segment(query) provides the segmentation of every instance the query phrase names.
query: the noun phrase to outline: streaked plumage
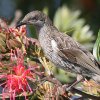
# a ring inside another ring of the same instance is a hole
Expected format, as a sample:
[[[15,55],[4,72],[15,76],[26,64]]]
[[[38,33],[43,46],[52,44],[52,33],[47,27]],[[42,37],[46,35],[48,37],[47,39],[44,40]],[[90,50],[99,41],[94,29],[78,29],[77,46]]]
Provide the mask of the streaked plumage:
[[[100,82],[100,66],[95,59],[92,54],[77,42],[75,41],[69,36],[63,33],[59,32],[59,30],[54,26],[53,25],[49,18],[46,15],[39,11],[35,11],[28,13],[24,18],[19,24],[18,26],[19,26],[23,24],[32,24],[34,25],[39,36],[39,41],[42,48],[46,57],[54,64],[58,67],[63,69],[67,71],[70,71],[75,73],[80,74],[84,77],[89,77],[99,82]]]

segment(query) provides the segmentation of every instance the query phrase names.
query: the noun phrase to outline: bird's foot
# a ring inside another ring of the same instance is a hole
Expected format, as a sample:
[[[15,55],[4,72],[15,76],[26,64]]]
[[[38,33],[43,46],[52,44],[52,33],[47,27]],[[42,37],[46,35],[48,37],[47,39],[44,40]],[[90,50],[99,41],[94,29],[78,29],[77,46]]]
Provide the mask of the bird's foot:
[[[74,86],[67,86],[66,89],[66,91],[70,91],[73,87]]]
[[[70,91],[72,88],[83,80],[83,77],[81,75],[77,75],[77,80],[70,85],[68,85],[70,86],[66,85],[66,91]]]

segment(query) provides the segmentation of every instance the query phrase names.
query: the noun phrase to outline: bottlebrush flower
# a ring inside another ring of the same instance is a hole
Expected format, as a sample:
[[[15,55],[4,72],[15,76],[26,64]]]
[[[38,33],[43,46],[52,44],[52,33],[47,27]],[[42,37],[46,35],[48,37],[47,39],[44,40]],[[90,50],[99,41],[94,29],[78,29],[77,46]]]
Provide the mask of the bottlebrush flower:
[[[26,26],[24,25],[19,28],[9,28],[9,31],[11,34],[12,32],[15,37],[18,36],[24,36],[26,33]]]
[[[3,94],[3,98],[5,98],[9,96],[10,96],[10,98],[11,100],[15,100],[15,96],[19,95],[17,94],[23,94],[26,98],[27,93],[32,93],[32,90],[28,82],[28,79],[31,80],[33,79],[35,82],[36,78],[35,80],[35,74],[30,71],[30,70],[25,68],[25,66],[21,63],[20,62],[17,66],[13,67],[13,71],[12,74],[9,74],[5,76],[2,76],[2,78],[5,78],[6,76],[6,82],[3,84],[1,85],[4,85],[3,91],[2,96]]]

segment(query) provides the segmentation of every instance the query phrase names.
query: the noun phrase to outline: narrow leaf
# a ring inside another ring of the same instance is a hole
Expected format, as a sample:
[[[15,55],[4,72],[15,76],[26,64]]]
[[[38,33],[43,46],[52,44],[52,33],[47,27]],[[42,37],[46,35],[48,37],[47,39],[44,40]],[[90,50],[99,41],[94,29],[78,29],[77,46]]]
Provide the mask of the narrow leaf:
[[[100,30],[99,30],[97,39],[94,45],[93,52],[93,54],[96,59],[96,60],[100,61]]]

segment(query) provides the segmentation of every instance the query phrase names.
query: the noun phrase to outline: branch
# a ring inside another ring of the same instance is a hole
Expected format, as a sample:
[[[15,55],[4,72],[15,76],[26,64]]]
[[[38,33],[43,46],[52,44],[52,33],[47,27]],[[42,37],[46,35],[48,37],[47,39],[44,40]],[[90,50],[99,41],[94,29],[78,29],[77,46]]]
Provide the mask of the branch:
[[[74,87],[69,91],[74,94],[76,93],[81,95],[82,97],[80,98],[88,98],[94,100],[100,100],[100,97],[99,97],[92,95],[86,93],[79,90]],[[52,83],[56,84],[61,87],[63,88],[63,90],[66,90],[66,87],[69,87],[67,85],[63,85],[59,82],[61,81],[59,81],[55,78],[48,76],[50,77],[46,77],[41,80],[43,80],[48,81]],[[69,92],[68,90],[67,92]],[[63,92],[64,92],[65,91],[63,91]]]

